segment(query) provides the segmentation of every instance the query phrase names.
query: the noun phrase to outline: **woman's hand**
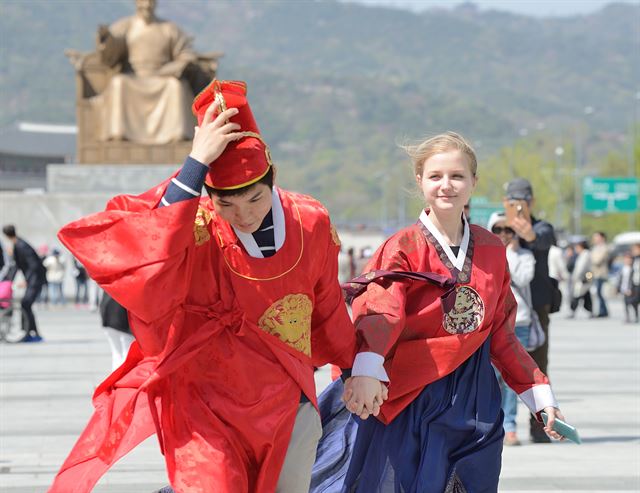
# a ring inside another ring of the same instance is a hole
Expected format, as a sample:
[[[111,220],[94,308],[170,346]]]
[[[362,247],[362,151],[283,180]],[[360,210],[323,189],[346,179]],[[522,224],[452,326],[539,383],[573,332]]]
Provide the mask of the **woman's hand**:
[[[553,407],[549,406],[544,408],[543,411],[547,414],[548,418],[547,423],[544,427],[544,431],[552,438],[559,440],[563,440],[565,439],[563,435],[561,435],[552,429],[554,422],[556,418],[565,421],[565,419],[560,409]]]
[[[238,108],[230,108],[222,112],[214,119],[213,116],[218,107],[218,103],[214,102],[207,108],[200,127],[195,127],[195,134],[192,145],[190,156],[194,159],[206,165],[210,164],[220,156],[230,142],[240,139],[244,135],[240,132],[234,132],[240,129],[240,124],[228,122],[230,118],[238,113]]]
[[[342,399],[345,403],[348,410],[357,415],[362,419],[367,419],[370,415],[377,416],[383,403],[388,397],[388,390],[385,384],[374,378],[365,376],[356,376],[348,379],[345,383],[345,390]]]

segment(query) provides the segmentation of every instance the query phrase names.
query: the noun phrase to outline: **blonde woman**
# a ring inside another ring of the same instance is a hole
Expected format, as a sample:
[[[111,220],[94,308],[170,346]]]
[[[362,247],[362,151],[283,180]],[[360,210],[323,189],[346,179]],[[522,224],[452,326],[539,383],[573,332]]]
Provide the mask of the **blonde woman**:
[[[534,414],[544,410],[551,417],[545,431],[558,440],[561,436],[550,428],[555,417],[563,419],[547,377],[542,373],[514,335],[516,304],[510,288],[510,276],[503,243],[493,234],[479,226],[469,224],[463,213],[477,183],[477,160],[472,147],[459,135],[449,131],[408,149],[413,162],[415,178],[426,203],[417,223],[396,233],[379,248],[365,269],[366,274],[353,280],[349,286],[359,344],[351,379],[346,381],[343,399],[352,416],[338,407],[341,382],[333,383],[321,398],[321,411],[325,432],[318,450],[311,491],[439,493],[446,491],[497,491],[504,434],[500,390],[491,362]],[[382,404],[378,397],[378,380],[388,383],[388,400]]]

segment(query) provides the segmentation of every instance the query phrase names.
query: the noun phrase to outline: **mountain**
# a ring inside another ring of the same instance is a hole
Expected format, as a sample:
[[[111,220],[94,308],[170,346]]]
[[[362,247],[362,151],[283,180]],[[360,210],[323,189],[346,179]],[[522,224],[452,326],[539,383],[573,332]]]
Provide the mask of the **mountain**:
[[[330,1],[159,1],[158,15],[172,20],[195,37],[195,47],[201,51],[224,50],[219,77],[248,80],[250,100],[286,184],[326,200],[334,214],[345,220],[374,219],[387,185],[409,182],[409,165],[396,144],[449,129],[457,130],[475,142],[481,155],[489,156],[513,142],[521,128],[545,128],[548,132],[570,137],[578,126],[588,125],[595,135],[624,135],[637,114],[640,73],[640,5],[612,4],[594,14],[564,18],[534,18],[493,11],[480,11],[469,4],[450,10],[430,10],[422,13]],[[66,122],[74,121],[74,72],[62,53],[65,48],[92,51],[96,26],[133,13],[134,0],[86,1],[28,1],[4,0],[0,5],[0,97],[2,125],[18,120]],[[592,108],[586,124],[584,108]]]

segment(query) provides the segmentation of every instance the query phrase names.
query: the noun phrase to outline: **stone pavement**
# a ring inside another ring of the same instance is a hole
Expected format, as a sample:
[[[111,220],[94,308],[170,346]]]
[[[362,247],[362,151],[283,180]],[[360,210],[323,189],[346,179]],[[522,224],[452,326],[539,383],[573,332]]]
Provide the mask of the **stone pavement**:
[[[552,492],[556,491],[591,492],[640,491],[640,326],[620,324],[622,306],[617,302],[613,304],[611,319],[565,321],[563,313],[552,317],[550,374],[564,414],[580,431],[585,444],[557,443],[549,445],[533,445],[526,441],[526,411],[521,404],[518,419],[524,446],[504,449],[500,492]],[[110,366],[110,355],[107,342],[99,327],[97,314],[68,307],[58,311],[39,309],[37,313],[46,342],[35,344],[0,344],[0,491],[7,493],[31,493],[44,492],[91,414],[90,396],[93,390],[106,375]],[[94,490],[99,493],[148,493],[166,483],[163,462],[155,438],[151,438],[110,470]],[[319,387],[325,386],[329,378],[324,368],[319,375]]]

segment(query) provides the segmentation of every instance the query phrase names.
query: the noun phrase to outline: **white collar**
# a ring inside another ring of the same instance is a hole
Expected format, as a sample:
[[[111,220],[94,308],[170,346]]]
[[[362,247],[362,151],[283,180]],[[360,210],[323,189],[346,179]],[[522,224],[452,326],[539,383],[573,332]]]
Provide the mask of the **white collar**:
[[[272,209],[274,232],[275,247],[277,252],[283,246],[286,236],[285,219],[282,205],[277,188],[274,186],[272,190]],[[265,258],[257,244],[252,234],[243,232],[232,226],[235,233],[249,255],[255,258]]]
[[[430,232],[443,248],[443,250],[455,268],[461,271],[464,265],[466,259],[470,233],[469,232],[469,226],[464,214],[462,215],[463,225],[463,236],[457,257],[454,255],[452,250],[440,232],[429,218],[426,210],[423,210],[419,219]]]

